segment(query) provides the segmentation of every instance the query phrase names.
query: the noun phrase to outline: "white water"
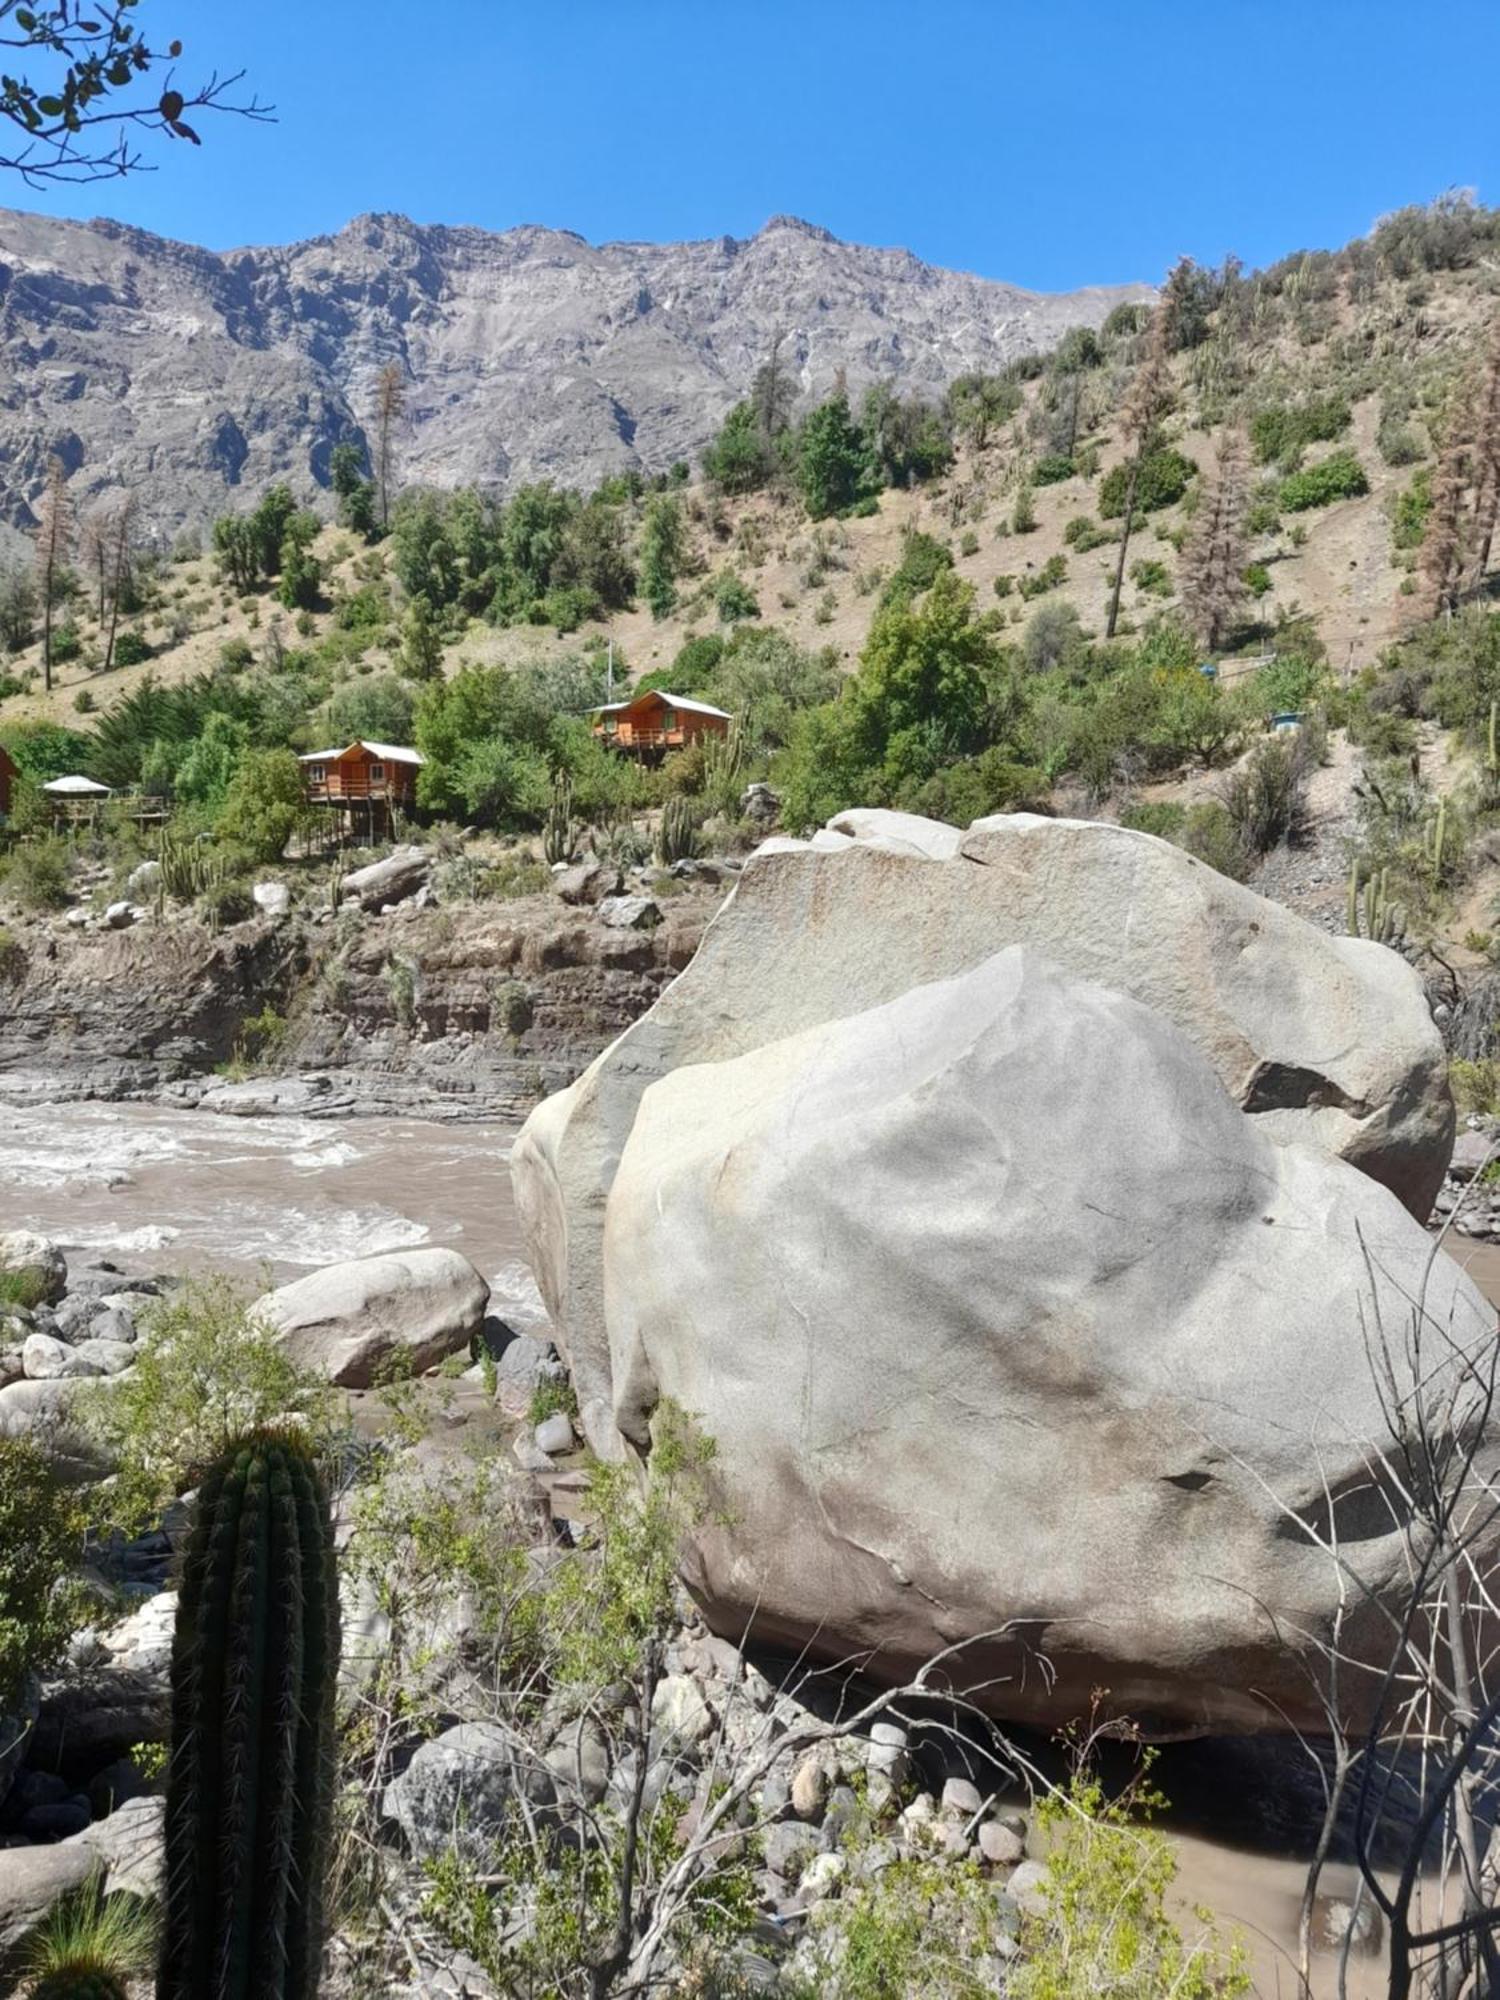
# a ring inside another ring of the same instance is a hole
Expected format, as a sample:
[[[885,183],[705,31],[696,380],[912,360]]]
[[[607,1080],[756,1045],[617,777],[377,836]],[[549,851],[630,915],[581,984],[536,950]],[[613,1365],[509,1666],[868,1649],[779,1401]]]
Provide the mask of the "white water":
[[[433,1242],[460,1248],[490,1277],[520,1256],[508,1182],[509,1130],[498,1126],[447,1127],[416,1121],[373,1120],[330,1123],[296,1118],[236,1118],[149,1106],[86,1104],[0,1110],[0,1226],[37,1227],[80,1257],[103,1256],[133,1272],[217,1267],[257,1279],[267,1267],[277,1280],[340,1259]]]

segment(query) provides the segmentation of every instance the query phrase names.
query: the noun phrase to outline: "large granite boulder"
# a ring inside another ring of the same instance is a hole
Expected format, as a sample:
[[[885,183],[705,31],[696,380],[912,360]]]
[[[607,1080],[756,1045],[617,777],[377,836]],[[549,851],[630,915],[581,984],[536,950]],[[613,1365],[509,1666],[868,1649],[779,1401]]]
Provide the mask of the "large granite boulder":
[[[420,1373],[467,1346],[483,1326],[490,1287],[468,1259],[448,1248],[417,1248],[350,1260],[319,1270],[260,1297],[252,1315],[281,1336],[292,1357],[338,1386],[368,1388],[394,1369],[406,1375]]]
[[[894,1000],[917,985],[965,972],[1011,944],[1030,944],[1065,972],[1135,999],[1183,1033],[1207,1060],[1230,1099],[1267,1139],[1300,1143],[1359,1167],[1425,1219],[1443,1176],[1454,1127],[1442,1047],[1415,971],[1383,945],[1325,934],[1162,840],[1109,825],[1012,815],[977,821],[966,833],[903,813],[845,813],[809,843],[775,839],[757,851],[686,972],[573,1086],[538,1107],[513,1148],[513,1182],[531,1259],[578,1389],[585,1428],[595,1450],[618,1457],[613,1376],[605,1328],[603,1230],[611,1183],[645,1091],[682,1066],[714,1065]]]
[[[0,1231],[0,1273],[24,1286],[27,1294],[20,1300],[22,1304],[54,1303],[62,1298],[67,1288],[67,1266],[62,1251],[48,1238],[27,1229]]]
[[[1341,1594],[1354,1598],[1342,1640],[1351,1653],[1383,1662],[1390,1633],[1379,1606],[1406,1588],[1404,1521],[1368,1470],[1387,1432],[1366,1341],[1382,1324],[1400,1353],[1415,1298],[1425,1298],[1428,1407],[1440,1413],[1448,1352],[1494,1339],[1494,1312],[1386,1187],[1312,1144],[1278,1144],[1276,1118],[1245,1115],[1209,1055],[1160,1009],[1082,979],[1032,949],[1010,947],[972,968],[706,1067],[680,1066],[644,1091],[610,1191],[603,1249],[614,1419],[623,1435],[649,1448],[651,1414],[665,1398],[692,1414],[715,1443],[715,1503],[694,1542],[687,1578],[715,1624],[901,1674],[960,1639],[976,1642],[949,1670],[1009,1716],[1048,1725],[1088,1713],[1093,1692],[1155,1734],[1320,1723],[1316,1642],[1329,1638]],[[1370,1595],[1352,1591],[1302,1523],[1327,1534],[1336,1535]],[[1371,1683],[1346,1675],[1351,1702]]]

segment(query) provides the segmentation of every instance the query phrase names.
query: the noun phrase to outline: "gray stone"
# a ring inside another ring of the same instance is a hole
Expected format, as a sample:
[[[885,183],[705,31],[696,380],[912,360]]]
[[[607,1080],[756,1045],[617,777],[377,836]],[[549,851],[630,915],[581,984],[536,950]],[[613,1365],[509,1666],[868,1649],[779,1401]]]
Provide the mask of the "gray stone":
[[[0,1272],[17,1275],[34,1282],[43,1301],[50,1304],[63,1298],[67,1285],[67,1265],[61,1249],[46,1237],[24,1228],[0,1232]]]
[[[343,878],[343,895],[359,902],[367,911],[393,906],[414,895],[427,881],[433,858],[429,850],[419,847],[397,847],[390,856],[352,872]]]
[[[27,1338],[22,1349],[22,1364],[25,1377],[33,1381],[51,1381],[74,1377],[94,1376],[106,1371],[89,1359],[80,1347],[75,1347],[45,1334],[32,1332]]]
[[[90,1848],[81,1841],[12,1848],[0,1855],[0,1963],[11,1954],[63,1896],[82,1887],[96,1867],[96,1859]]]
[[[59,1801],[40,1804],[30,1809],[22,1820],[21,1830],[28,1839],[39,1841],[64,1839],[81,1832],[91,1824],[93,1816],[88,1798],[80,1794],[73,1794]]]
[[[790,1795],[791,1809],[799,1820],[813,1823],[821,1821],[831,1789],[830,1758],[814,1750],[803,1757],[793,1774]]]
[[[1023,1860],[1005,1884],[1006,1893],[1023,1914],[1036,1918],[1046,1917],[1048,1908],[1047,1882],[1048,1872],[1045,1863],[1038,1860]]]
[[[399,1824],[411,1854],[418,1859],[429,1859],[452,1849],[479,1867],[487,1862],[508,1815],[512,1799],[519,1794],[537,1803],[547,1803],[553,1790],[548,1774],[516,1755],[509,1734],[496,1723],[474,1722],[458,1725],[419,1747],[405,1771],[387,1785],[381,1803],[383,1815]]]
[[[132,1613],[101,1633],[102,1644],[112,1659],[120,1665],[165,1675],[169,1666],[176,1618],[177,1592],[169,1589],[161,1591],[140,1603]]]
[[[575,1448],[576,1440],[572,1424],[565,1411],[556,1411],[534,1427],[534,1441],[539,1450],[550,1455],[558,1455],[570,1452]]]
[[[274,917],[284,916],[290,910],[291,894],[286,884],[275,881],[263,881],[252,885],[252,899],[257,909],[264,915]]]
[[[651,898],[637,895],[607,896],[598,905],[599,920],[609,928],[641,930],[653,929],[663,920],[659,905]]]
[[[945,1782],[941,1796],[941,1805],[943,1810],[967,1819],[982,1811],[984,1800],[977,1787],[970,1781],[961,1777],[950,1777]]]
[[[126,1755],[139,1743],[164,1743],[168,1737],[169,1707],[166,1677],[160,1672],[113,1666],[75,1674],[44,1686],[29,1756],[33,1765],[83,1781],[101,1767]]]
[[[619,870],[606,867],[596,860],[589,860],[555,872],[553,879],[553,890],[564,902],[574,906],[586,906],[600,903],[605,897],[617,893],[619,885]]]
[[[136,920],[135,907],[128,901],[117,901],[107,906],[104,912],[104,922],[109,929],[119,930],[129,928]]]
[[[93,1337],[76,1342],[71,1351],[94,1374],[111,1376],[116,1375],[131,1367],[137,1359],[136,1348],[130,1343],[104,1337]]]
[[[795,1820],[780,1822],[766,1829],[763,1841],[765,1864],[771,1872],[790,1884],[798,1882],[804,1868],[819,1851],[819,1837],[815,1829]]]
[[[1020,1863],[1025,1853],[1024,1841],[1013,1829],[997,1820],[986,1820],[978,1828],[978,1843],[983,1858],[993,1866],[1010,1867]]]
[[[638,1444],[663,1399],[692,1412],[715,1443],[714,1487],[730,1522],[692,1535],[687,1579],[714,1626],[843,1658],[881,1635],[871,1671],[896,1676],[968,1635],[962,1670],[1011,1718],[1051,1727],[1087,1712],[1095,1688],[1153,1732],[1322,1726],[1316,1691],[1265,1606],[1295,1607],[1299,1631],[1329,1639],[1339,1604],[1339,1568],[1287,1522],[1334,1494],[1368,1491],[1365,1463],[1386,1425],[1365,1329],[1403,1324],[1417,1296],[1446,1343],[1426,1388],[1437,1410],[1457,1353],[1490,1336],[1495,1315],[1461,1271],[1378,1181],[1310,1146],[1280,1142],[1271,1116],[1246,1115],[1203,1052],[1163,1014],[1014,946],[967,971],[711,1066],[676,1068],[642,1096],[609,1193],[604,1244],[613,1424]],[[1362,1586],[1391,1606],[1407,1589],[1402,1537],[1387,1515],[1385,1532],[1359,1528]],[[1345,1643],[1383,1648],[1384,1625],[1374,1617]],[[879,860],[936,877],[948,863]],[[1376,1683],[1351,1673],[1351,1701]]]
[[[80,1847],[89,1857],[91,1866],[102,1874],[106,1894],[127,1894],[155,1901],[161,1894],[164,1857],[164,1800],[158,1796],[143,1796],[125,1801],[119,1808],[64,1845],[69,1848]]]
[[[137,1328],[133,1313],[117,1305],[107,1305],[86,1323],[88,1337],[97,1341],[130,1344],[137,1339]]]
[[[893,850],[828,829],[818,843],[767,842],[751,860],[689,967],[574,1085],[538,1106],[512,1149],[512,1173],[529,1255],[578,1390],[585,1432],[596,1451],[617,1458],[626,1449],[614,1422],[615,1381],[605,1317],[603,1231],[611,1183],[644,1094],[672,1070],[718,1064],[894,1000],[916,985],[960,975],[1012,945],[1029,945],[1064,973],[1104,985],[1158,1013],[1195,1043],[1231,1096],[1269,1137],[1343,1157],[1392,1189],[1425,1223],[1453,1141],[1445,1055],[1418,976],[1396,953],[1367,941],[1325,934],[1162,840],[1115,826],[1016,814],[975,822],[946,861]],[[905,829],[906,846],[951,842],[955,830],[926,821]]]
[[[602,1731],[590,1717],[579,1717],[570,1722],[559,1732],[546,1753],[545,1761],[561,1795],[575,1794],[589,1804],[595,1804],[603,1797],[609,1785],[611,1766],[608,1744]]]
[[[419,1374],[472,1342],[483,1322],[490,1291],[485,1281],[466,1258],[447,1248],[421,1248],[387,1253],[333,1265],[264,1295],[253,1307],[254,1316],[281,1336],[293,1358],[343,1388],[368,1388],[392,1365]]]

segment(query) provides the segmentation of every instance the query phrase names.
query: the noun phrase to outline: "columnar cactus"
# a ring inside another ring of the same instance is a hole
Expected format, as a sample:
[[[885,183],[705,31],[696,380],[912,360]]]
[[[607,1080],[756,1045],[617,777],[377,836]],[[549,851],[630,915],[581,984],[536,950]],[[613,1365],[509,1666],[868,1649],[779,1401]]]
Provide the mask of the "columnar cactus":
[[[675,797],[668,800],[663,809],[656,844],[656,858],[661,865],[669,866],[676,861],[693,857],[697,848],[697,826],[691,809],[685,799]]]
[[[204,1477],[182,1579],[172,1661],[172,1733],[166,1813],[166,1915],[157,2000],[311,2000],[317,1989],[322,1939],[322,1877],[333,1782],[333,1704],[339,1635],[337,1587],[329,1509],[321,1478],[305,1446],[292,1435],[262,1430],[239,1440]]]

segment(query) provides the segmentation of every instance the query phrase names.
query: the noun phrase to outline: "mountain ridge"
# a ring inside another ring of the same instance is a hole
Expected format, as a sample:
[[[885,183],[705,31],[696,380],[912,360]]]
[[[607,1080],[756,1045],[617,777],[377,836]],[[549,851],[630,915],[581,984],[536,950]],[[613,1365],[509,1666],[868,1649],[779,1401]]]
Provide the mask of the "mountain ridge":
[[[936,394],[955,375],[1050,346],[1073,325],[1098,324],[1118,302],[1151,296],[1151,287],[1132,283],[1050,295],[925,263],[908,250],[850,244],[798,216],[773,215],[753,237],[592,245],[576,232],[530,223],[501,232],[372,212],[303,242],[212,251],[105,218],[83,223],[0,209],[0,522],[28,531],[50,456],[61,456],[82,505],[111,488],[130,487],[155,526],[206,519],[284,477],[306,497],[326,485],[333,443],[365,434],[380,368],[395,360],[408,381],[409,420],[400,444],[403,482],[507,488],[536,477],[585,488],[624,470],[656,472],[701,450],[780,332],[803,398],[824,394],[842,369],[855,389],[875,380]]]

